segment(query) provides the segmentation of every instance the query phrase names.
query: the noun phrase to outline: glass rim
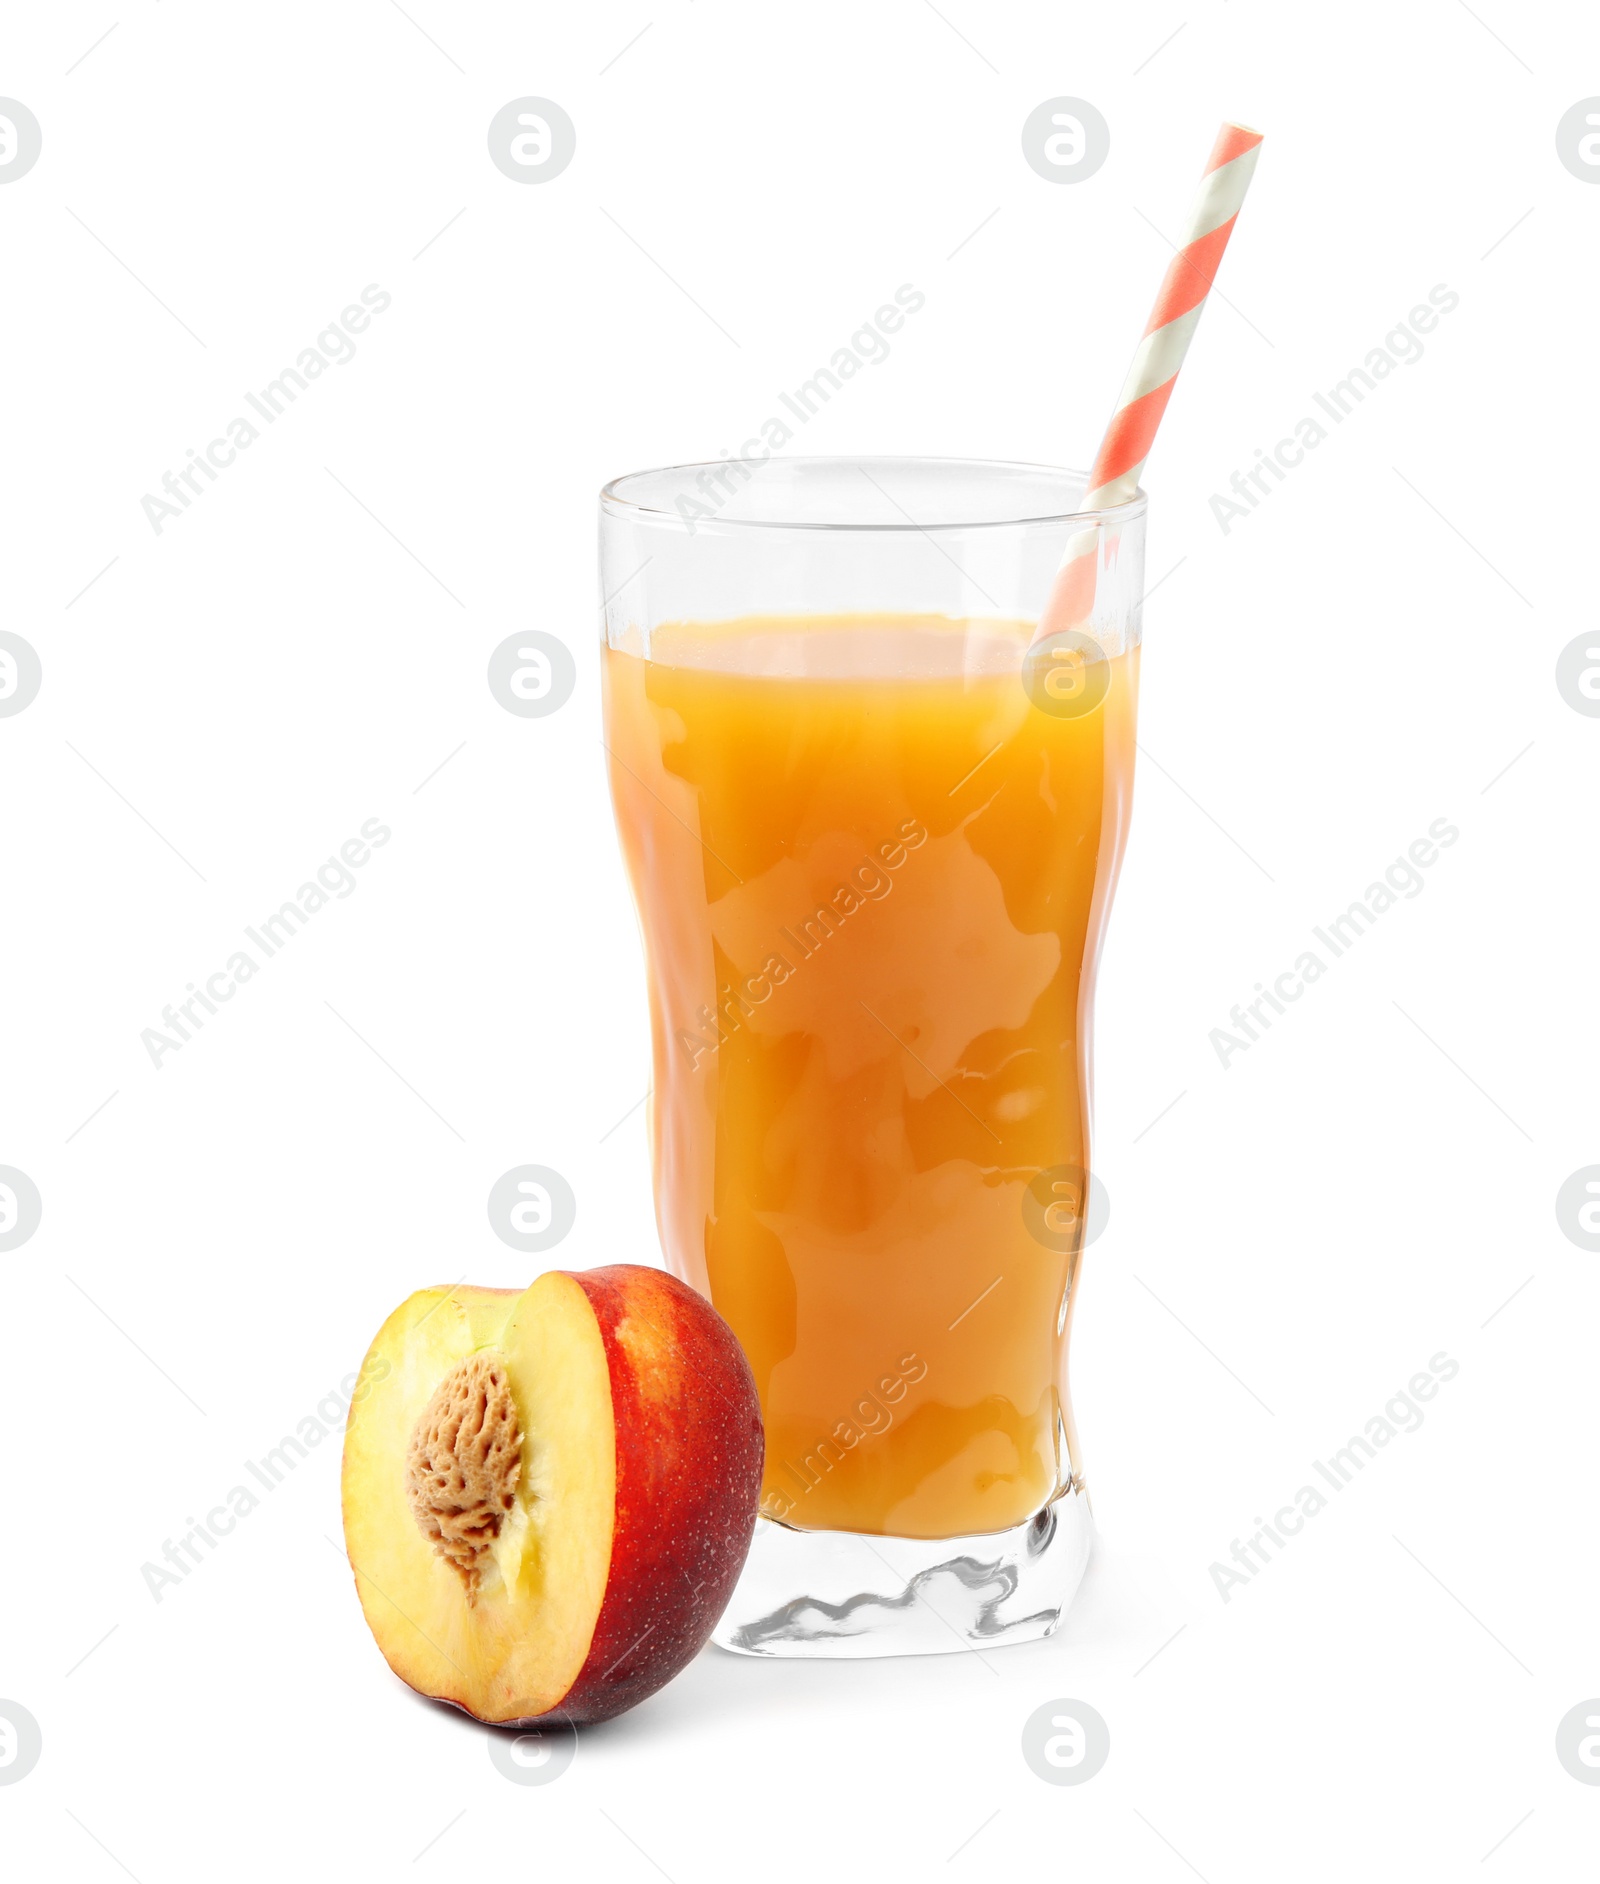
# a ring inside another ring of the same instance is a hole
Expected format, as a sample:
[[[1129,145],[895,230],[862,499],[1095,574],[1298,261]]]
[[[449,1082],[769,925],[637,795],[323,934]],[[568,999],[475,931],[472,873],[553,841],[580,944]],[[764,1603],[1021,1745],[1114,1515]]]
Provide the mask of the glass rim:
[[[623,488],[637,481],[675,476],[691,480],[697,473],[725,471],[729,466],[748,466],[754,472],[776,460],[786,466],[834,466],[847,467],[896,466],[939,467],[971,473],[1017,472],[1075,479],[1086,487],[1089,473],[1066,467],[1019,461],[963,458],[935,455],[853,454],[781,455],[770,453],[764,458],[726,457],[709,461],[692,461],[622,474],[608,481],[600,491],[601,508],[609,514],[684,528],[687,520],[678,511],[628,498]],[[875,534],[914,532],[925,534],[960,531],[1013,529],[1055,524],[1095,527],[1141,518],[1149,506],[1146,492],[1139,486],[1132,497],[1117,505],[967,521],[840,522],[787,518],[740,518],[718,514],[695,520],[694,529],[848,532]]]

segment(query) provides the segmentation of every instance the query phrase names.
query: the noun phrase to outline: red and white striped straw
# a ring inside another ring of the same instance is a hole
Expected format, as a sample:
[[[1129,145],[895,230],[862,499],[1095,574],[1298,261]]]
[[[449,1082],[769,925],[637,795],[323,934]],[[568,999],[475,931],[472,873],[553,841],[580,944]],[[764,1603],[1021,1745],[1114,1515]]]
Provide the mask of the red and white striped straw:
[[[1182,241],[1165,274],[1153,310],[1096,457],[1082,505],[1085,510],[1108,508],[1132,498],[1251,180],[1263,136],[1245,126],[1225,122],[1212,151]],[[1039,640],[1085,621],[1093,608],[1098,531],[1079,532],[1069,543],[1035,636]]]

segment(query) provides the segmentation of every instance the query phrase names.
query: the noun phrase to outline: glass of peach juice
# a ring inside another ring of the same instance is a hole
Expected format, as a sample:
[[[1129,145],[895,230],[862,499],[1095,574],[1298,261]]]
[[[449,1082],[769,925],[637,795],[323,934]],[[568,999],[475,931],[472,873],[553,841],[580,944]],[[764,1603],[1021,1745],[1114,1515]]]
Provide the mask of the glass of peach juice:
[[[714,1640],[757,1656],[858,1656],[937,1651],[1038,1637],[1054,1629],[1082,1578],[1092,1530],[1067,1382],[1067,1345],[1089,1215],[1089,1089],[1094,975],[1127,832],[1134,765],[1145,500],[1083,512],[1083,475],[1026,465],[930,459],[765,459],[660,469],[614,480],[600,501],[605,723],[616,818],[643,934],[653,1040],[651,1135],[657,1221],[669,1268],[707,1296],[740,1338],[761,1396],[767,1443],[761,1514],[747,1566]],[[1041,639],[1036,628],[1063,554],[1093,544],[1093,613],[1074,630]]]

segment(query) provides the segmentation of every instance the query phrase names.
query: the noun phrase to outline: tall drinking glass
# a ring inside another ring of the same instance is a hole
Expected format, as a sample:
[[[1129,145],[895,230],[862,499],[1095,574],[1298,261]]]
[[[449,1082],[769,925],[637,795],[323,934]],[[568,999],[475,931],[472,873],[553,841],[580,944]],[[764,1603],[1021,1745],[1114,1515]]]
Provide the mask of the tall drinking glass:
[[[1092,1530],[1065,1375],[1068,1335],[1089,1208],[1089,1085],[1094,975],[1128,825],[1134,763],[1145,501],[1081,513],[1082,475],[1023,465],[942,460],[773,458],[681,467],[618,478],[601,495],[605,711],[614,807],[644,936],[653,1034],[652,1137],[657,1218],[669,1266],[709,1297],[743,1342],[760,1392],[768,1443],[761,1515],[748,1565],[715,1639],[748,1654],[854,1656],[933,1651],[1049,1634],[1079,1584]],[[1087,531],[1095,538],[1094,613],[1076,629],[1036,643],[1036,625],[1067,543]]]

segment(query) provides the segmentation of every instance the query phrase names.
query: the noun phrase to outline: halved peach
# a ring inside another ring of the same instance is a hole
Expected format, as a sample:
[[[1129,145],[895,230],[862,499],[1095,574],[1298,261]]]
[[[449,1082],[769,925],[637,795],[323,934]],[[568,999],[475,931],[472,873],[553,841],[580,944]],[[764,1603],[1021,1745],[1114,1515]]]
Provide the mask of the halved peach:
[[[385,1323],[372,1346],[349,1418],[342,1471],[346,1545],[367,1622],[393,1671],[414,1688],[492,1723],[596,1722],[626,1710],[670,1680],[708,1640],[743,1565],[753,1531],[762,1472],[763,1432],[753,1378],[735,1336],[702,1296],[662,1271],[624,1265],[578,1273],[548,1272],[523,1293],[457,1286],[414,1293]]]

